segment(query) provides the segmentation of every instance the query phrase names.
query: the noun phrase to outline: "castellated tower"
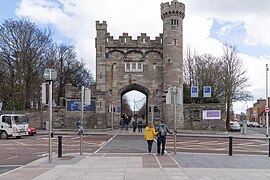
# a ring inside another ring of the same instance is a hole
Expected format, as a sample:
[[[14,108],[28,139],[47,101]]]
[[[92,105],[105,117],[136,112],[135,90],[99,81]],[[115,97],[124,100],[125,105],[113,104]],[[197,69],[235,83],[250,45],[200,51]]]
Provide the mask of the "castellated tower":
[[[101,22],[97,21],[96,24],[97,36],[95,40],[96,56],[96,79],[97,77],[96,85],[97,89],[96,90],[96,122],[94,123],[96,127],[94,128],[97,128],[106,127],[106,123],[104,121],[106,113],[106,65],[105,67],[106,61],[106,57],[105,53],[106,47],[107,25],[106,21]]]
[[[170,87],[174,86],[179,87],[183,90],[183,36],[182,25],[183,19],[185,15],[185,5],[175,0],[170,3],[161,3],[161,18],[163,21],[163,90],[166,91]],[[173,111],[173,107],[168,105],[163,104],[163,117],[167,122],[168,124],[172,125],[174,121]],[[176,109],[176,113],[177,127],[182,129],[184,126],[183,109],[183,105],[177,105]]]

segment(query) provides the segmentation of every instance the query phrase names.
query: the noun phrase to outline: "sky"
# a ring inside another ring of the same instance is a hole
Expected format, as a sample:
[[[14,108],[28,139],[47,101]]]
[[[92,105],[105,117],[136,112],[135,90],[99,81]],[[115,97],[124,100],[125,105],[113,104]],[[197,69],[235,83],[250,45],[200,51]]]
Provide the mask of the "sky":
[[[160,17],[160,3],[170,2],[165,0],[58,0],[0,0],[0,19],[3,20],[9,18],[17,19],[24,18],[28,18],[35,22],[41,27],[50,27],[54,33],[54,40],[59,43],[63,43],[71,45],[75,47],[79,59],[83,58],[94,77],[95,75],[95,39],[96,35],[95,24],[97,20],[102,21],[106,21],[108,25],[108,32],[116,39],[125,32],[132,36],[132,39],[136,39],[141,33],[146,33],[152,40],[162,32],[162,21]],[[260,98],[265,98],[266,94],[266,63],[270,64],[270,23],[269,0],[194,0],[182,0],[181,2],[185,4],[185,17],[183,21],[183,39],[184,52],[187,47],[194,49],[200,54],[209,53],[216,56],[222,56],[222,43],[229,43],[236,46],[243,63],[243,68],[247,70],[246,75],[249,79],[248,83],[251,85],[246,89],[250,91],[254,98],[247,102],[234,103],[234,111],[237,113],[243,112]]]

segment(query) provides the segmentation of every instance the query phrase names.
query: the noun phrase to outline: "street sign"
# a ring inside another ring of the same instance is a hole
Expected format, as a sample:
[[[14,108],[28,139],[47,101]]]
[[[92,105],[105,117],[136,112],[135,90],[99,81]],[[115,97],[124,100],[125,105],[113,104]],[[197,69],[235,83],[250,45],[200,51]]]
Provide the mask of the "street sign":
[[[269,111],[269,107],[265,107],[265,112],[268,113]]]
[[[57,76],[57,72],[53,69],[45,69],[43,76],[45,79],[46,80],[48,81],[55,80]]]

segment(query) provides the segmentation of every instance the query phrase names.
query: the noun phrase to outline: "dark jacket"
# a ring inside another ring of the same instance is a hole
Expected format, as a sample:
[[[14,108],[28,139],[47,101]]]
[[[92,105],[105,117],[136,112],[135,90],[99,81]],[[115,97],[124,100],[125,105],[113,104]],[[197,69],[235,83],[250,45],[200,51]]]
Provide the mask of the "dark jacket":
[[[156,127],[156,131],[160,132],[157,134],[157,137],[161,137],[160,130],[161,127],[164,126],[165,133],[167,136],[167,133],[172,134],[173,134],[173,132],[169,130],[168,126],[166,124],[162,123],[160,124]]]

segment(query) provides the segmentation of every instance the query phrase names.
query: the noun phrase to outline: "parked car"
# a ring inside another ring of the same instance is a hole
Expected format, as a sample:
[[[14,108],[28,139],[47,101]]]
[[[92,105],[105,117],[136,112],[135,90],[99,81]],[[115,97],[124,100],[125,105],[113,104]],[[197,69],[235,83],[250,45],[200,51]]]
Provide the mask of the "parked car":
[[[251,127],[259,127],[260,128],[261,127],[259,123],[257,122],[251,122],[250,128]]]
[[[241,129],[241,128],[238,122],[236,121],[232,122],[231,120],[230,125],[230,130],[233,131],[240,131]]]
[[[28,129],[28,133],[30,136],[34,136],[32,135],[36,134],[36,128],[32,127],[29,126]]]

